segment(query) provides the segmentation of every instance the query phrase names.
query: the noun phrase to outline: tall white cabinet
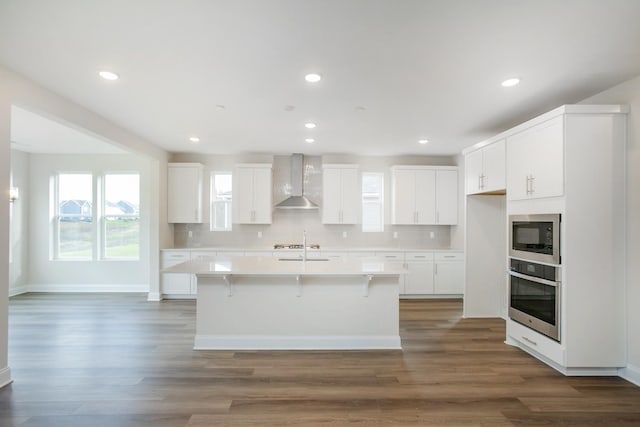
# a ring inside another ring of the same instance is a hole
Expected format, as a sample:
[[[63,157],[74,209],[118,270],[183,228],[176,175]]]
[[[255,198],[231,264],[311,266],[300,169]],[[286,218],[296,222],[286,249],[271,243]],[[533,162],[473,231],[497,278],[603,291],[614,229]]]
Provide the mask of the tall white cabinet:
[[[199,163],[169,163],[167,180],[168,218],[168,223],[202,223],[202,207],[203,165]]]
[[[272,164],[238,164],[235,169],[233,179],[233,222],[241,224],[270,224],[272,221]]]
[[[322,187],[323,196],[322,211],[322,220],[323,224],[355,224],[359,223],[361,199],[361,185],[359,181],[358,165],[348,164],[323,164]]]
[[[452,225],[457,224],[458,210],[458,174],[457,167],[419,166],[408,166],[400,165],[391,167],[392,175],[392,223],[398,225]]]
[[[475,261],[476,268],[469,270],[477,251],[470,251],[471,243],[484,239],[488,241],[500,235],[503,251],[485,249],[483,263],[500,264],[494,256],[506,258],[508,243],[504,225],[509,215],[557,213],[561,215],[560,240],[560,311],[559,315],[560,339],[556,341],[508,318],[506,342],[519,347],[567,375],[617,375],[618,369],[626,366],[625,307],[625,209],[625,151],[627,106],[613,105],[565,105],[500,134],[490,141],[506,140],[506,206],[501,221],[496,220],[493,228],[488,219],[494,220],[505,206],[500,200],[476,196],[467,196],[467,282],[465,292],[465,316],[471,313],[468,301],[485,297],[490,289],[475,290],[478,285],[491,283],[491,290],[505,292],[501,299],[508,305],[508,276],[502,273],[505,286],[494,286],[494,269],[488,270]],[[477,158],[472,158],[466,170],[477,171]],[[485,217],[477,216],[477,212],[485,212]],[[475,244],[476,249],[484,246]]]

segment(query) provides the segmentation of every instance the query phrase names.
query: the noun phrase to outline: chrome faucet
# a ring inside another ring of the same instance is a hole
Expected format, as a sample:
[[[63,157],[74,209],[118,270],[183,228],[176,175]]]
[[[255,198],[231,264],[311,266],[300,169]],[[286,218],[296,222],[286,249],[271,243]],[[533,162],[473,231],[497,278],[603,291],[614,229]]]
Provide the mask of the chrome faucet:
[[[306,230],[303,230],[303,245],[302,243],[303,249],[303,254],[302,252],[303,261],[306,261],[307,259],[307,246],[306,239],[307,235]]]

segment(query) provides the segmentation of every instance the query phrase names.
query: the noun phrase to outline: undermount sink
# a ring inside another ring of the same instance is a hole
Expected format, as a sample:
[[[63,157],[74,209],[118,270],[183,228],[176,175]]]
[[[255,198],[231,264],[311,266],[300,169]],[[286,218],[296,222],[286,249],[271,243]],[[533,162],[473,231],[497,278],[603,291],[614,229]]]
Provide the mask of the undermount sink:
[[[305,261],[304,259],[299,257],[297,258],[280,258],[277,260],[282,261]],[[329,259],[327,258],[307,258],[306,261],[324,261],[329,261]]]

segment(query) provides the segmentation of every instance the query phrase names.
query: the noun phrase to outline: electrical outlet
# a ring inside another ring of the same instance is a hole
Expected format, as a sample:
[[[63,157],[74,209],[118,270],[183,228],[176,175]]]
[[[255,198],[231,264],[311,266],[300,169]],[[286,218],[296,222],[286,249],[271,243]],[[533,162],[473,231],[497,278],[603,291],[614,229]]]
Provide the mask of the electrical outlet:
[[[260,238],[262,238],[262,232],[260,231],[257,232],[257,237]]]
[[[399,232],[395,231],[393,233],[393,238],[396,239],[398,238],[398,233]]]
[[[193,237],[193,232],[194,231],[190,230],[188,232],[188,237],[191,238]]]
[[[435,238],[435,232],[431,231],[430,234],[430,238],[433,239]]]
[[[347,232],[345,231],[342,232],[342,237],[345,238],[347,238]]]

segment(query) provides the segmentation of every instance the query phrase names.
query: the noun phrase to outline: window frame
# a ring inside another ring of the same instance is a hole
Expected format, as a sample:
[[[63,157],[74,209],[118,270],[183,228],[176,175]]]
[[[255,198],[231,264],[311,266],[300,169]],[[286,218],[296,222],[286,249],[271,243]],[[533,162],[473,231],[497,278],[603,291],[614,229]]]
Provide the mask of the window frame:
[[[362,172],[361,179],[361,188],[362,226],[361,228],[362,232],[367,233],[384,232],[385,218],[385,205],[384,200],[385,176],[384,172]],[[375,201],[367,200],[364,185],[367,176],[374,176],[378,178],[380,183],[380,191]],[[368,227],[365,221],[366,205],[374,205],[378,206],[380,214],[380,223],[375,227]]]
[[[232,231],[233,225],[233,220],[232,216],[233,210],[233,190],[231,191],[229,200],[217,200],[217,196],[215,184],[215,179],[217,175],[229,175],[231,182],[231,189],[233,189],[233,174],[231,171],[211,171],[209,180],[210,188],[209,218],[210,228],[209,226],[210,231],[223,232],[228,231]],[[216,210],[216,205],[220,203],[226,205],[225,211],[227,214],[226,222],[228,224],[225,228],[216,227],[216,220],[215,216]]]

